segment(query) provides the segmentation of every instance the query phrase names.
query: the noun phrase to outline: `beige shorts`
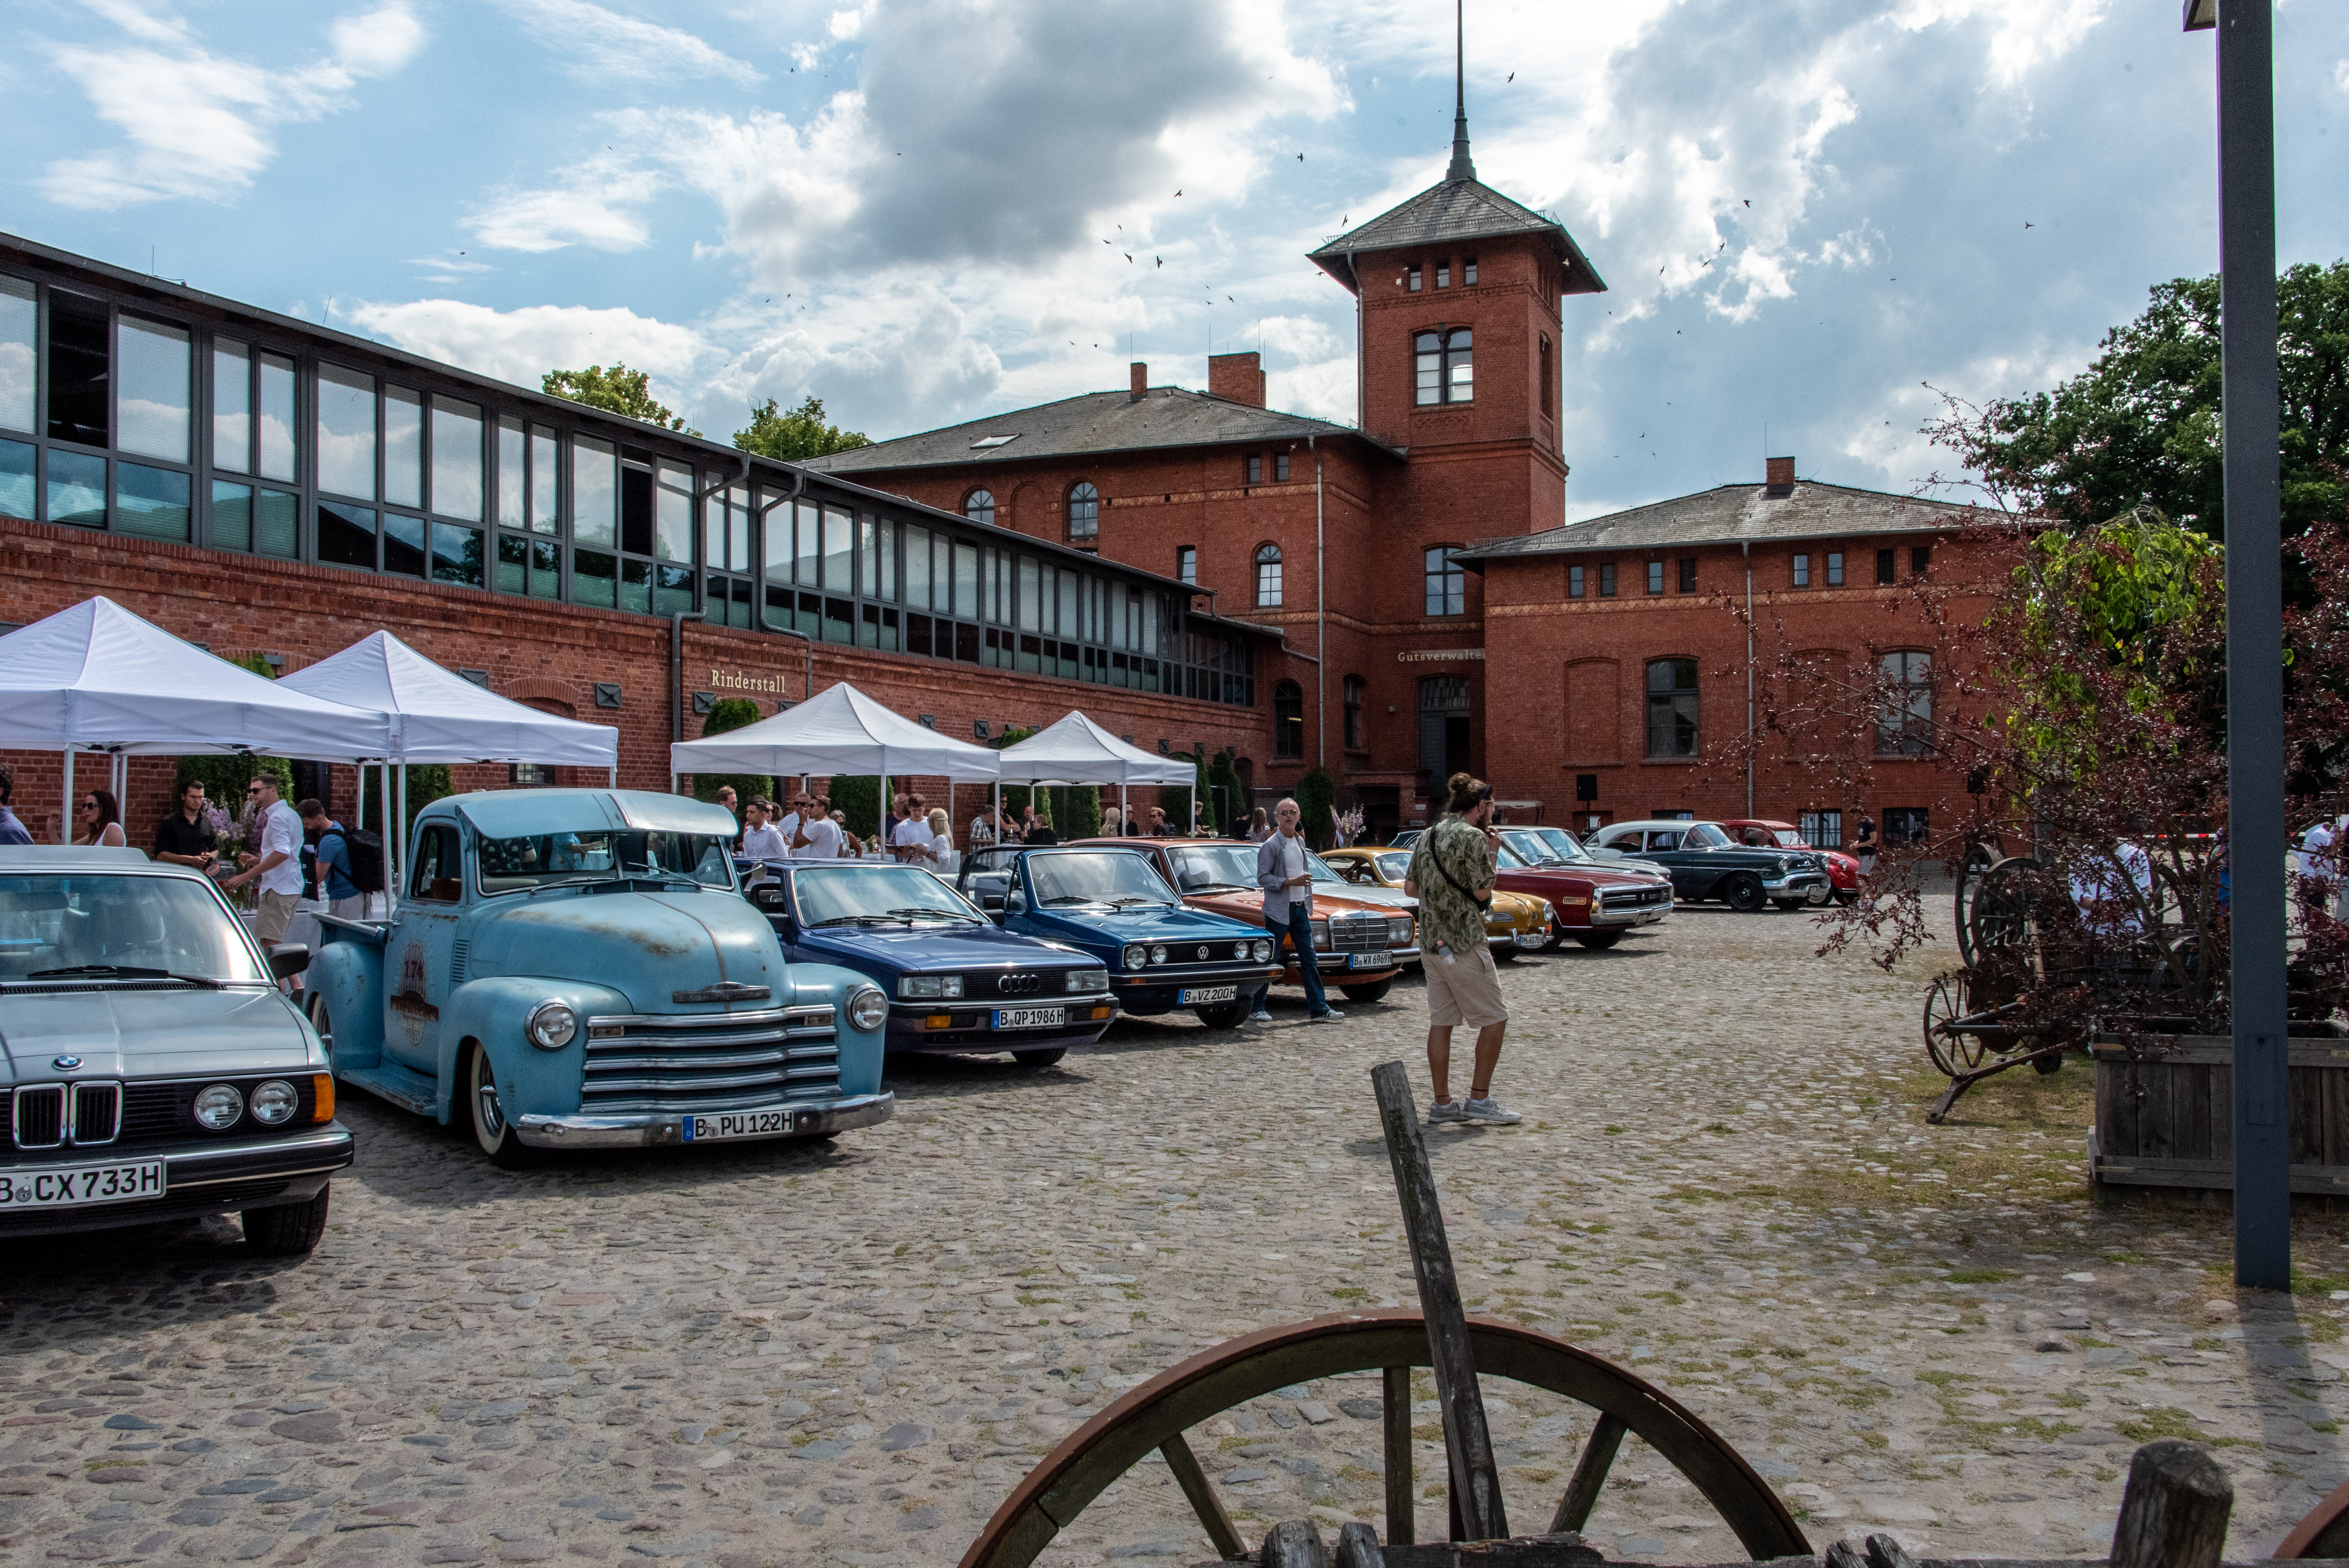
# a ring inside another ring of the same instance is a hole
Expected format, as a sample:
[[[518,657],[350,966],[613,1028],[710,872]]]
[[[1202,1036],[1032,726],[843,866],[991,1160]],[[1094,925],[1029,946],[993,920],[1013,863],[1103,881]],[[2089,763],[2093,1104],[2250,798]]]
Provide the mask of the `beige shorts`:
[[[253,928],[256,939],[264,946],[282,943],[300,901],[298,894],[272,892],[264,890],[257,893],[257,911]]]
[[[1432,1026],[1464,1026],[1479,1029],[1505,1022],[1508,1016],[1501,994],[1495,960],[1488,944],[1479,943],[1473,953],[1454,954],[1454,962],[1448,964],[1430,951],[1423,965]]]

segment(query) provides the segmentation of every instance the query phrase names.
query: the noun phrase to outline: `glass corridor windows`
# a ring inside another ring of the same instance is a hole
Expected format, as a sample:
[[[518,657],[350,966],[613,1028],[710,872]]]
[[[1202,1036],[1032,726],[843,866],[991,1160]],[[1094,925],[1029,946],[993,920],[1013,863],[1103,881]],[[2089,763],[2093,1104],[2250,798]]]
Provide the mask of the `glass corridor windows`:
[[[482,521],[484,454],[481,407],[436,395],[431,401],[431,511],[438,515],[476,522]]]
[[[182,464],[191,461],[191,339],[189,331],[126,315],[119,317],[117,337],[116,446],[124,451]],[[185,502],[183,475],[181,510]]]
[[[37,405],[37,334],[38,315],[36,294],[31,283],[0,275],[0,428],[31,433],[34,429]],[[30,516],[29,511],[16,515]]]
[[[377,416],[374,378],[362,372],[330,364],[321,364],[316,374],[316,423],[317,485],[321,490],[371,501],[376,497]]]

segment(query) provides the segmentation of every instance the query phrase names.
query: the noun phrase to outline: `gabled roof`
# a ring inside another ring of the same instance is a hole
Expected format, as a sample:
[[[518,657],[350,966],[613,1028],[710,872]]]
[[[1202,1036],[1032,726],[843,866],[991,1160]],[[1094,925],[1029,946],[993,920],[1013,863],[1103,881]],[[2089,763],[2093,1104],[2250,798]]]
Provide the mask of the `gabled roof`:
[[[1092,393],[816,458],[803,465],[813,470],[832,473],[911,469],[1196,446],[1254,444],[1349,437],[1400,458],[1404,453],[1347,427],[1171,387],[1156,387],[1139,398],[1125,391]]]
[[[1565,294],[1603,293],[1607,286],[1566,230],[1556,220],[1524,206],[1472,178],[1446,180],[1309,253],[1309,257],[1350,290],[1357,287],[1350,257],[1372,253],[1450,245],[1481,239],[1531,235],[1547,240],[1565,267]]]
[[[1457,555],[1463,562],[1476,565],[1494,561],[1595,551],[1634,552],[1681,546],[1809,540],[1867,535],[1945,533],[1997,517],[1968,506],[1813,481],[1799,481],[1784,496],[1763,485],[1729,485],[1527,535],[1481,542]]]

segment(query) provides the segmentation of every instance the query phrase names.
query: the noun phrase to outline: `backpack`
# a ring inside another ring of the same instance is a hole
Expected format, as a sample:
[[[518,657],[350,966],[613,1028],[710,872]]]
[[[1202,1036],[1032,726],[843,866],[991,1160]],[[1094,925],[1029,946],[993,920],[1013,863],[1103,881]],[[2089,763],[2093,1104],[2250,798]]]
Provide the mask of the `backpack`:
[[[350,865],[348,879],[360,894],[368,894],[385,892],[384,860],[381,835],[368,831],[354,831],[336,829],[335,834],[344,839]]]

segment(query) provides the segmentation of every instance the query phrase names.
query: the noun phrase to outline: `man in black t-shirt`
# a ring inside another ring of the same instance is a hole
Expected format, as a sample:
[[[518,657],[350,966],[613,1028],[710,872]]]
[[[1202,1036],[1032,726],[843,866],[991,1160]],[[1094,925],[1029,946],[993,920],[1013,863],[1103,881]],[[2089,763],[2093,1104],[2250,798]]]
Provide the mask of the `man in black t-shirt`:
[[[158,825],[154,843],[154,859],[164,862],[185,865],[210,872],[216,863],[216,836],[204,816],[205,786],[200,779],[190,779],[181,791],[180,809],[165,816]]]

